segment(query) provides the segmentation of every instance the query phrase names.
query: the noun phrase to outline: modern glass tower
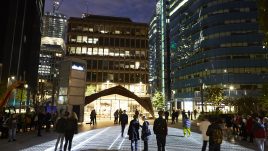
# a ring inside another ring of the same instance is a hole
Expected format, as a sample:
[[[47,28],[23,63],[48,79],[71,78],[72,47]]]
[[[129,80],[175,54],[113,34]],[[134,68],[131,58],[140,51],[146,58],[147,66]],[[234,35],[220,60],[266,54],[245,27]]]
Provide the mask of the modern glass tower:
[[[156,7],[153,15],[150,22],[149,33],[149,64],[150,76],[149,78],[151,95],[157,91],[162,92],[162,93],[165,97],[166,103],[170,101],[171,97],[170,84],[170,63],[169,38],[169,20],[168,13],[169,1],[167,0],[158,0],[156,4]]]
[[[244,96],[253,96],[260,95],[263,84],[268,82],[268,65],[267,58],[268,52],[263,46],[262,42],[264,37],[262,32],[260,31],[258,23],[257,0],[183,0],[179,1],[175,0],[171,0],[170,5],[170,26],[171,60],[171,68],[174,73],[172,89],[175,93],[174,97],[176,101],[181,102],[181,108],[189,110],[200,107],[200,92],[202,85],[210,87],[218,87],[223,88],[225,92],[225,96],[237,97]],[[211,109],[207,108],[207,111]]]
[[[144,23],[140,23],[132,22],[129,18],[104,16],[84,14],[82,18],[75,18],[71,17],[68,21],[67,44],[67,52],[68,56],[79,58],[87,61],[87,88],[86,97],[92,94],[119,85],[124,87],[135,94],[140,97],[149,97],[148,90],[148,25]],[[137,109],[146,114],[146,112],[135,100],[118,95],[110,95],[101,98],[89,104],[85,108],[85,121],[89,120],[89,113],[94,107],[100,117],[111,117],[116,109],[121,108],[127,110],[130,115]]]
[[[53,103],[55,99],[54,96],[56,94],[58,87],[57,87],[59,79],[58,75],[59,73],[59,62],[62,61],[65,54],[65,45],[64,38],[65,40],[66,25],[67,19],[65,15],[59,13],[53,12],[46,12],[44,16],[43,17],[43,25],[41,43],[39,60],[38,77],[38,84],[39,100],[42,101],[46,101],[49,99],[51,99]]]

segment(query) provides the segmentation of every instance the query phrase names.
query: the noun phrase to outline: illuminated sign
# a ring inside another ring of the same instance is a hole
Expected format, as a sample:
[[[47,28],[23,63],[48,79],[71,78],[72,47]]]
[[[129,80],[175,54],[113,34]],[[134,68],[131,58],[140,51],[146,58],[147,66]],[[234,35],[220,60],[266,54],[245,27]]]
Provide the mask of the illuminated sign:
[[[84,71],[84,65],[83,65],[79,63],[73,63],[72,65],[72,69],[82,71]]]

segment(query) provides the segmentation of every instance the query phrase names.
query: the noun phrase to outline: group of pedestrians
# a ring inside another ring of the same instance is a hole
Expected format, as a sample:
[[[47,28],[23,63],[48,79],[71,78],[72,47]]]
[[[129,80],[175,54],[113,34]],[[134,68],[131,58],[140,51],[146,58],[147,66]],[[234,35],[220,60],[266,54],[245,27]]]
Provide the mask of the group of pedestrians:
[[[209,151],[220,151],[221,145],[224,138],[225,137],[228,139],[232,137],[240,137],[245,141],[253,142],[254,139],[258,149],[258,151],[265,151],[265,142],[267,138],[268,126],[268,119],[267,117],[263,117],[256,115],[248,115],[246,119],[245,117],[247,116],[241,116],[241,120],[239,115],[237,115],[233,116],[229,115],[226,117],[211,117],[205,116],[201,122],[199,124],[199,128],[202,134],[203,138],[203,142],[202,151],[206,151],[207,144],[209,141]]]
[[[139,120],[139,116],[137,111],[133,117],[133,120],[131,120],[129,126],[128,131],[129,139],[131,142],[131,151],[137,151],[138,149],[138,140],[142,139],[144,143],[144,151],[148,151],[148,146],[149,138],[151,134],[151,131],[149,127],[149,123],[146,118],[146,116],[142,116],[142,118],[141,118],[143,123],[140,126]],[[168,130],[167,127],[167,123],[165,119],[163,118],[164,112],[162,111],[160,111],[158,112],[159,116],[157,119],[155,119],[153,127],[153,131],[156,136],[158,151],[165,151],[166,139],[167,134]],[[126,114],[126,111],[123,112],[122,117],[128,116]],[[122,137],[123,135],[125,126],[122,126]],[[140,135],[139,130],[141,127],[141,138]],[[124,121],[123,117],[121,123]]]
[[[55,131],[56,131],[58,135],[57,140],[55,146],[55,151],[57,150],[59,142],[60,144],[60,150],[62,150],[63,142],[65,138],[64,151],[68,150],[67,149],[67,145],[69,151],[71,150],[72,142],[74,134],[77,134],[78,132],[78,120],[77,116],[75,112],[72,112],[71,115],[68,114],[70,114],[67,110],[63,115],[60,115],[56,121],[55,126]]]

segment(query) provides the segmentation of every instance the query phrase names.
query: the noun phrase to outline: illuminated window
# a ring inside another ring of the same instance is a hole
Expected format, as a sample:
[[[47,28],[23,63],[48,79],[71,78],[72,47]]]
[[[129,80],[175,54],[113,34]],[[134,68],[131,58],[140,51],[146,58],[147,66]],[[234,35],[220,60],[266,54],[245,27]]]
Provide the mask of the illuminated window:
[[[98,48],[93,48],[93,55],[97,55],[98,53]]]
[[[82,41],[84,42],[82,43],[87,43],[87,36],[83,36]]]
[[[104,55],[109,55],[109,49],[108,48],[104,48]]]
[[[80,43],[82,42],[82,36],[77,36],[77,42]]]
[[[82,47],[82,54],[87,54],[87,47]]]
[[[136,61],[138,62],[135,62],[135,69],[139,69],[140,67],[140,62]]]
[[[81,54],[81,47],[77,47],[76,50],[76,54]]]
[[[75,54],[75,47],[70,47],[70,54]]]
[[[88,48],[87,54],[90,55],[92,55],[92,48]]]
[[[121,32],[119,30],[115,30],[115,34],[120,34]]]

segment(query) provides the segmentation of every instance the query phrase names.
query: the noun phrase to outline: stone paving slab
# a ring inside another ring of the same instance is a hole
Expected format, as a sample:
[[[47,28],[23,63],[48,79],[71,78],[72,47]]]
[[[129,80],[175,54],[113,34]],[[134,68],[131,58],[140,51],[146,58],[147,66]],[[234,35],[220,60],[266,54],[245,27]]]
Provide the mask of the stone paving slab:
[[[128,127],[126,127],[125,136],[122,138],[120,134],[121,128],[120,126],[114,126],[92,130],[75,135],[73,142],[72,151],[98,151],[111,150],[130,151],[130,142],[127,135],[126,135]],[[183,130],[174,128],[169,128],[168,133],[166,149],[168,151],[195,151],[201,150],[202,142],[200,134],[193,132],[190,137],[183,137]],[[44,143],[42,143],[29,147],[25,147],[22,151],[53,151],[56,140],[57,139],[53,139]],[[222,151],[253,151],[253,149],[246,148],[237,144],[232,144],[228,142],[224,141],[222,145]],[[155,135],[151,135],[149,143],[149,151],[156,151],[157,149]],[[139,151],[143,150],[143,142],[139,140]],[[152,131],[152,126],[150,126],[150,127]],[[0,147],[0,150],[4,149]]]

